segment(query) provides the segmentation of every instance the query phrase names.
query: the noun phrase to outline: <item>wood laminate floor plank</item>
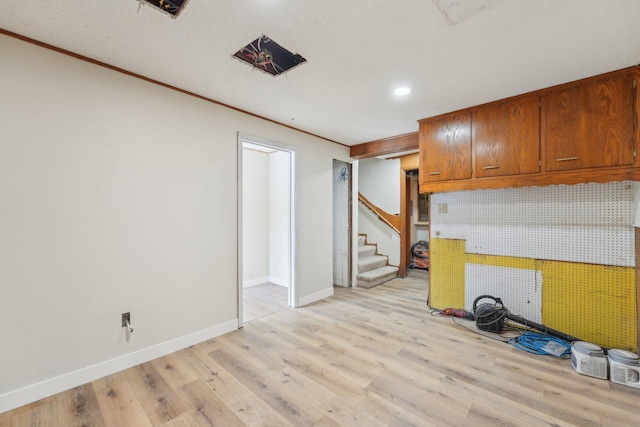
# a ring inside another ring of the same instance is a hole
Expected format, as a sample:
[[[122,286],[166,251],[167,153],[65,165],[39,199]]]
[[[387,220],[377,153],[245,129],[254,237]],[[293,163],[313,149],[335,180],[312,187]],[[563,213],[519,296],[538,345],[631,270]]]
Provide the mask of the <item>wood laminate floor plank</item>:
[[[15,413],[12,420],[12,426],[31,426],[54,427],[58,425],[58,419],[57,402],[55,397],[49,397],[37,402],[27,405],[20,411]],[[61,418],[65,418],[64,414]]]
[[[189,411],[190,407],[185,402],[175,391],[177,387],[173,387],[168,384],[152,362],[146,362],[128,371],[132,374],[127,377],[136,396],[141,396],[139,400],[151,424],[155,426],[160,425],[180,416],[182,414]]]
[[[90,426],[95,427],[101,427],[105,425],[95,393],[91,384],[86,384],[75,388],[55,399],[57,406],[57,417],[56,421],[61,425],[72,427]]]
[[[196,422],[203,427],[224,426],[244,426],[246,425],[239,417],[216,393],[212,393],[210,388],[205,383],[202,379],[198,379],[184,385],[179,389],[192,404],[194,409],[191,413]]]
[[[266,333],[273,329],[269,327],[256,328],[258,333],[249,330],[242,332],[243,341],[233,340],[240,335],[228,335],[229,339],[234,341],[232,345],[240,355],[241,359],[249,362],[278,382],[287,386],[290,394],[294,394],[303,401],[310,402],[319,410],[331,416],[331,419],[345,425],[359,425],[376,426],[381,425],[376,418],[369,415],[364,409],[365,404],[360,404],[348,396],[343,396],[343,393],[335,394],[325,387],[323,383],[318,383],[304,373],[289,366],[291,355],[297,353],[299,347],[274,345],[275,340]],[[250,343],[242,345],[242,342]]]
[[[12,425],[13,415],[14,417],[14,412],[10,411],[11,412],[7,412],[0,414],[0,427],[9,427]]]
[[[245,323],[288,309],[288,288],[270,283],[260,284],[261,285],[251,286],[243,289],[243,320]]]
[[[568,360],[528,354],[477,330],[472,322],[432,315],[428,307],[426,279],[395,279],[371,289],[336,287],[333,296],[298,309],[284,310],[252,320],[241,329],[0,415],[0,426],[164,426],[311,426],[324,427],[347,426],[590,426],[623,427],[640,425],[640,390],[577,374]]]
[[[200,374],[210,389],[215,393],[231,408],[245,424],[253,426],[266,425],[288,426],[292,424],[269,406],[266,402],[248,388],[244,384],[208,355],[195,348],[184,349],[185,357]]]
[[[94,388],[101,413],[106,425],[111,426],[125,425],[145,427],[153,425],[149,419],[143,407],[145,399],[149,397],[147,394],[143,395],[137,395],[133,387],[125,376],[134,375],[135,367],[122,372],[125,378],[119,378],[116,382],[108,381],[101,381],[96,383],[96,385],[105,384],[98,388]]]
[[[241,354],[230,347],[225,347],[209,354],[209,356],[221,365],[245,386],[264,401],[274,410],[295,425],[303,425],[312,426],[325,414],[311,402],[303,400],[296,393],[290,393],[286,385],[272,378],[269,373],[261,370],[251,363],[240,358]]]
[[[158,427],[199,427],[199,424],[192,415],[191,413],[183,413],[178,417],[159,425]]]

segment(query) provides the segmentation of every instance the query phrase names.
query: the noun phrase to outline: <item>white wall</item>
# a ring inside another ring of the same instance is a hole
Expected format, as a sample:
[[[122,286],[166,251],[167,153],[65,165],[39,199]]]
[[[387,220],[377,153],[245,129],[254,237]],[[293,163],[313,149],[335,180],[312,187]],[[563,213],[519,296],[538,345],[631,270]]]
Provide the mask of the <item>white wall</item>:
[[[371,158],[358,161],[358,184],[359,192],[375,205],[391,214],[400,214],[400,159],[386,160]],[[378,217],[360,203],[358,203],[358,233],[367,234],[369,242],[378,244],[378,253],[389,256],[389,264],[398,266],[400,261],[400,236],[387,225],[378,219]]]
[[[0,39],[0,219],[0,277],[3,305],[0,324],[0,412],[237,328],[238,311],[237,214],[237,133],[245,132],[297,146],[298,194],[297,203],[297,271],[300,305],[332,294],[332,159],[349,159],[347,148],[119,73],[2,35]],[[135,332],[128,339],[120,325],[120,314],[130,310]]]
[[[400,159],[391,159],[383,160],[375,158],[367,158],[359,161],[359,192],[365,196],[369,201],[390,214],[400,214]]]
[[[290,263],[289,250],[290,234],[291,152],[277,151],[269,154],[245,148],[243,158],[243,279],[244,287],[270,282],[285,287],[290,287]]]
[[[243,267],[243,281],[244,287],[266,283],[269,279],[269,179],[269,158],[267,153],[248,149],[243,149],[243,254],[244,258]]]
[[[282,150],[269,154],[269,201],[268,205],[269,213],[269,282],[286,287],[290,287],[290,260],[289,256],[290,228],[290,204],[291,180],[290,169],[291,153]]]
[[[416,236],[414,241],[411,242],[416,243],[419,241],[424,241],[429,242],[429,230],[428,226],[424,225],[420,225],[415,227],[417,231]]]
[[[400,235],[392,229],[386,224],[379,220],[377,216],[371,212],[368,208],[359,203],[358,206],[358,230],[360,234],[367,234],[368,242],[377,244],[378,252],[380,254],[388,256],[388,261],[390,265],[399,266],[400,258]]]

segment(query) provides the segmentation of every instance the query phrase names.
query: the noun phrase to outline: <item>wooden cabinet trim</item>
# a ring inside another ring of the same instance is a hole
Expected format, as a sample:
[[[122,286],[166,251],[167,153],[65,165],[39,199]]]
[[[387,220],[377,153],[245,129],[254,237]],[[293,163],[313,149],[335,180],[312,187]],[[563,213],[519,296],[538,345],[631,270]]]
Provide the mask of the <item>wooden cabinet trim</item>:
[[[513,188],[532,186],[543,186],[565,184],[569,185],[573,184],[594,182],[601,183],[630,180],[640,181],[640,168],[630,167],[617,167],[615,168],[603,168],[529,174],[515,175],[500,177],[478,178],[463,180],[425,183],[420,183],[420,193],[426,193],[445,192],[484,189]]]
[[[640,109],[638,92],[640,89],[638,86],[640,86],[640,66],[633,69],[632,75],[635,85],[634,84],[633,101],[634,115],[633,119],[634,135],[634,146],[633,148],[635,156],[634,157],[634,167],[640,167],[640,157],[639,153],[640,133],[639,125],[640,121]]]
[[[419,143],[418,132],[414,132],[412,133],[406,134],[355,145],[350,148],[350,157],[357,159],[361,159],[409,151],[418,149]]]

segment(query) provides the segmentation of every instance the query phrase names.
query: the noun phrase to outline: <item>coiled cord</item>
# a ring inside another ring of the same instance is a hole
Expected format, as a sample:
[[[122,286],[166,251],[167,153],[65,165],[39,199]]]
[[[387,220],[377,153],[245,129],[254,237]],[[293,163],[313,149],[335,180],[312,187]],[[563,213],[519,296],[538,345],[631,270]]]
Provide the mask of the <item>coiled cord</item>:
[[[566,358],[570,356],[571,352],[571,346],[568,342],[556,337],[536,332],[524,332],[523,334],[517,337],[510,339],[508,342],[516,348],[533,354],[542,355],[551,355],[557,357]],[[556,351],[550,352],[549,348],[554,346]],[[564,349],[563,353],[558,350]]]

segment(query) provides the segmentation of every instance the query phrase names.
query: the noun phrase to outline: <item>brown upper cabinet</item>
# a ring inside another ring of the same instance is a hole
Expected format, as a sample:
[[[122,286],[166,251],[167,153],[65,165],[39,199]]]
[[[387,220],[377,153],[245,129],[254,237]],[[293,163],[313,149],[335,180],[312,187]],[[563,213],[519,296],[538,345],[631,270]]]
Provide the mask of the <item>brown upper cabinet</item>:
[[[434,119],[420,122],[419,149],[420,156],[419,161],[420,166],[419,173],[419,183],[466,179],[471,178],[472,168],[470,120],[470,112],[464,111],[451,114]]]
[[[540,166],[539,109],[539,96],[528,96],[485,105],[472,110],[472,136],[475,158],[475,177],[485,177],[500,176],[539,172]]]
[[[545,171],[559,171],[577,169],[630,165],[634,164],[634,110],[635,86],[631,71],[622,74],[604,77],[545,93],[541,98],[542,118],[541,122],[542,158]]]
[[[420,193],[481,189],[631,180],[640,181],[640,162],[636,154],[640,137],[638,126],[640,115],[637,104],[636,83],[640,78],[640,66],[617,71],[503,100],[458,111],[421,121],[419,135]]]

